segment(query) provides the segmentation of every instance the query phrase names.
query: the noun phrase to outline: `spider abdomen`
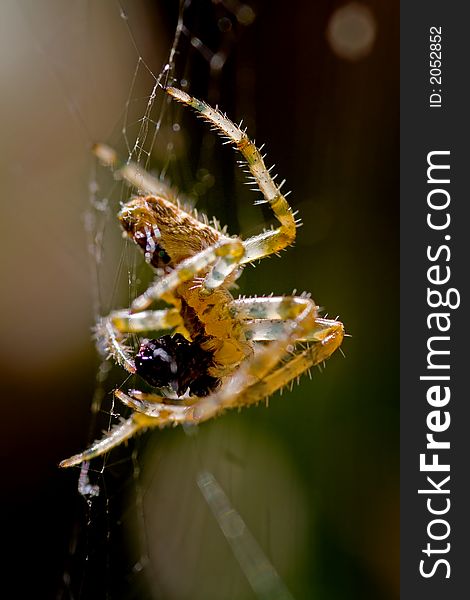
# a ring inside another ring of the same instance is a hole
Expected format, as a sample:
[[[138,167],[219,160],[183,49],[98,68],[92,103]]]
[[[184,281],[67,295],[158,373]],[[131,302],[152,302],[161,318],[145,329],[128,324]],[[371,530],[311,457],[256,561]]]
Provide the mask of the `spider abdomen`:
[[[166,335],[156,339],[144,340],[135,358],[136,373],[155,388],[170,387],[179,395],[183,395],[187,390],[197,396],[206,396],[218,386],[219,380],[208,373],[213,361],[211,353],[205,350],[196,342],[191,342],[178,333],[172,336]]]

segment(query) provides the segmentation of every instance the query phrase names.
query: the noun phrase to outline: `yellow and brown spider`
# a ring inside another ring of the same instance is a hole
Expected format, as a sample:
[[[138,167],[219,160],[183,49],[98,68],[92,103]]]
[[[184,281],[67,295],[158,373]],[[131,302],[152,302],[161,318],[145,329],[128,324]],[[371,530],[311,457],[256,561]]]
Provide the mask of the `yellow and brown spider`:
[[[69,467],[103,454],[146,428],[203,422],[230,408],[256,404],[329,357],[342,343],[345,331],[341,322],[318,317],[318,308],[308,295],[279,297],[233,298],[229,290],[244,265],[278,252],[293,243],[296,233],[296,219],[290,207],[265,165],[260,151],[242,130],[216,109],[178,89],[170,87],[165,90],[176,100],[191,107],[225,136],[243,156],[255,182],[281,226],[245,240],[227,235],[194,212],[183,210],[168,187],[130,163],[115,171],[115,175],[125,179],[147,195],[134,198],[124,204],[118,216],[127,235],[143,250],[146,260],[156,270],[157,278],[126,310],[117,310],[101,320],[97,327],[98,342],[118,364],[131,374],[137,374],[161,393],[145,393],[139,390],[115,391],[116,397],[133,410],[133,414],[86,450],[61,462],[61,467]],[[133,356],[126,344],[126,335],[172,330],[172,335],[162,335],[154,339],[142,339],[139,351]],[[107,146],[97,145],[94,152],[107,165],[116,166],[115,153]],[[161,310],[153,310],[152,305],[159,300],[170,306]]]

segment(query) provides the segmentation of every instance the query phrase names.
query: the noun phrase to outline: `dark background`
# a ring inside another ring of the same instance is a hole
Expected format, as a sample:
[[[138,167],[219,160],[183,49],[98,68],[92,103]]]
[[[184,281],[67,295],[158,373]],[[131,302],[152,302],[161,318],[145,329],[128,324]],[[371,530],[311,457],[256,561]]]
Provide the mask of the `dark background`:
[[[102,494],[89,507],[76,490],[79,470],[60,471],[56,464],[99,435],[99,422],[90,434],[90,406],[98,363],[90,334],[97,287],[90,271],[83,217],[89,202],[88,184],[95,165],[88,150],[94,140],[123,144],[120,129],[137,57],[127,26],[148,66],[157,74],[165,62],[178,14],[171,3],[139,2],[126,4],[127,22],[119,16],[119,5],[49,2],[3,2],[2,80],[7,83],[2,99],[2,282],[3,345],[1,360],[3,394],[2,475],[8,573],[17,595],[50,598],[147,598],[153,588],[156,598],[254,598],[197,490],[193,468],[210,466],[296,598],[396,598],[398,593],[398,8],[394,2],[366,2],[376,31],[374,44],[363,56],[344,58],[327,39],[328,24],[341,2],[253,3],[254,22],[242,25],[228,3],[192,2],[184,19],[188,29],[213,51],[224,49],[228,58],[220,72],[210,72],[208,61],[183,34],[175,69],[176,79],[187,78],[193,93],[220,105],[237,121],[242,119],[259,144],[266,141],[270,159],[293,192],[290,199],[305,221],[294,248],[243,273],[240,292],[250,295],[308,290],[333,318],[338,312],[352,338],[344,341],[345,360],[337,352],[324,369],[264,406],[228,415],[202,428],[196,446],[179,431],[153,433],[117,451],[101,474],[102,463],[91,465]],[[228,225],[231,233],[251,234],[272,217],[251,204],[255,196],[245,188],[231,152],[188,112],[171,107],[157,143],[153,167],[163,168],[168,139],[174,142],[170,173],[176,184],[194,195],[194,183],[208,171],[214,178],[213,186],[200,192],[202,207]],[[124,251],[111,213],[99,281],[101,312],[129,303],[116,266],[134,259],[132,248]],[[144,525],[164,547],[144,550],[138,538],[141,499],[152,501],[163,520],[144,518]],[[131,98],[149,96],[149,82],[139,81]],[[175,118],[184,132],[173,139],[165,128]],[[156,556],[147,570],[137,568],[140,556]],[[116,368],[105,392],[125,378]],[[186,592],[177,586],[178,577],[186,580]],[[114,214],[120,196],[111,200]],[[142,482],[136,464],[144,469]]]

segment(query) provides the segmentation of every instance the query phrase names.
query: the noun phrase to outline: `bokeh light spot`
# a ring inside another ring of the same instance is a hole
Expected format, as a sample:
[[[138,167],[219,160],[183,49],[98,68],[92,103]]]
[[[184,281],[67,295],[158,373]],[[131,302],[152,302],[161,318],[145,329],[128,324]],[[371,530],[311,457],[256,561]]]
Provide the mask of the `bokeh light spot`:
[[[369,54],[373,46],[376,35],[376,20],[369,8],[362,4],[352,2],[337,9],[331,16],[327,29],[327,39],[334,53],[341,58],[353,61],[361,59]]]

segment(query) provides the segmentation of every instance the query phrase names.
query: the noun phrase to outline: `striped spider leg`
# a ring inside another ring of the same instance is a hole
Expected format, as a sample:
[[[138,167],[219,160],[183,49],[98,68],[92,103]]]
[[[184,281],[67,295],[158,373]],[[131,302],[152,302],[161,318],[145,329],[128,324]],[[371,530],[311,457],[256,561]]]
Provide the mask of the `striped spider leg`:
[[[105,348],[114,361],[130,373],[139,375],[158,392],[147,393],[137,390],[115,391],[116,397],[133,411],[132,415],[83,452],[63,461],[60,466],[69,467],[103,454],[144,429],[180,424],[194,424],[208,420],[229,408],[257,403],[291,382],[311,367],[326,360],[342,344],[344,329],[340,321],[319,318],[317,306],[307,295],[280,297],[234,299],[229,290],[243,265],[277,252],[294,242],[296,229],[295,216],[265,165],[260,152],[243,131],[217,110],[175,88],[167,88],[167,92],[175,99],[191,107],[228,139],[243,156],[254,180],[279,223],[279,227],[245,240],[228,236],[214,225],[181,207],[170,189],[131,163],[117,169],[115,175],[123,178],[149,195],[133,198],[123,206],[118,216],[125,233],[143,250],[147,261],[157,272],[157,280],[131,303],[130,308],[113,312],[99,323],[97,329],[98,343]],[[125,343],[127,334],[145,334],[170,329],[174,332],[151,340],[143,339],[138,353],[133,356]],[[105,164],[116,167],[115,153],[105,146],[99,144],[94,151]],[[153,303],[163,300],[170,307],[154,311]],[[298,342],[305,342],[308,346],[298,349]]]

